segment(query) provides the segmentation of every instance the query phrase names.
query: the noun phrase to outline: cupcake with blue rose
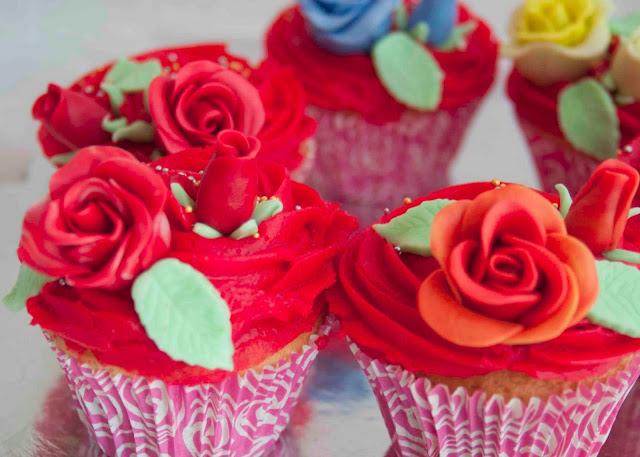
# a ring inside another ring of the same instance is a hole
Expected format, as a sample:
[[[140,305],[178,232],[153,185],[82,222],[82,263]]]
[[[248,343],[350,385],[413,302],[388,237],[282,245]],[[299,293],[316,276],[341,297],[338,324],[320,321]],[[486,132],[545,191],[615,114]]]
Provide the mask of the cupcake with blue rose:
[[[513,60],[513,69],[508,81],[508,94],[513,103],[515,115],[529,148],[544,190],[551,191],[557,183],[562,182],[572,191],[577,191],[599,164],[608,159],[615,158],[634,165],[640,160],[629,144],[640,132],[640,15],[615,13],[611,0],[526,0],[514,11],[510,26],[510,42],[503,47],[505,55]]]
[[[272,25],[265,38],[268,58],[292,68],[306,89],[311,114],[317,121],[317,162],[312,173],[312,182],[325,197],[341,202],[368,223],[386,206],[396,206],[399,197],[420,195],[447,184],[448,169],[483,98],[495,79],[498,44],[489,26],[462,4],[454,0],[364,0],[356,2],[340,0],[300,0],[298,4],[282,12]]]

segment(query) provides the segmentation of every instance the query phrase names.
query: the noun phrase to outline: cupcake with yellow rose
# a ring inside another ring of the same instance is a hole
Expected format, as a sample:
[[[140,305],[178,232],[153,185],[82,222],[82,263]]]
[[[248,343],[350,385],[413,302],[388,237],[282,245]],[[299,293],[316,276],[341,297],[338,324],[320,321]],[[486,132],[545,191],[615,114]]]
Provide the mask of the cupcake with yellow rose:
[[[510,23],[511,42],[502,47],[504,54],[513,59],[514,67],[508,82],[508,93],[514,105],[514,110],[535,162],[544,190],[551,191],[556,183],[562,182],[572,191],[577,190],[600,162],[610,158],[617,158],[624,161],[637,161],[624,146],[640,132],[640,14],[634,14],[619,18],[611,16],[614,6],[607,0],[526,0],[515,12]]]
[[[490,27],[467,7],[456,0],[300,0],[280,14],[265,36],[268,58],[293,69],[307,91],[311,114],[318,122],[316,163],[310,180],[326,198],[342,202],[369,224],[385,206],[396,204],[399,195],[420,195],[444,185],[448,182],[448,169],[461,145],[469,125],[495,78],[498,45]],[[423,179],[426,172],[431,179]]]
[[[619,408],[640,373],[640,269],[640,221],[631,205],[640,180],[637,170],[619,161],[609,160],[602,163],[573,199],[565,186],[558,187],[560,197],[497,180],[449,187],[403,205],[353,239],[339,262],[339,285],[330,292],[331,305],[351,343],[352,351],[370,381],[398,456],[481,455],[567,457],[593,457],[606,440]]]

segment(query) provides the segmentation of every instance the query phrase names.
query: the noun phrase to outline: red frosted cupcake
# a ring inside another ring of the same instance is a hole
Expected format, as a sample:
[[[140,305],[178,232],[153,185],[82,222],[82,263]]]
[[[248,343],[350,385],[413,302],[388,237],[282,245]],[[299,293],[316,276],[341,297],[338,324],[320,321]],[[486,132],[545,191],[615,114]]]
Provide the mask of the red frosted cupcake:
[[[637,298],[640,281],[640,222],[630,204],[638,187],[638,172],[620,161],[604,161],[572,201],[564,186],[559,198],[521,186],[497,181],[450,187],[400,207],[351,241],[339,264],[339,285],[330,296],[331,305],[352,343],[351,348],[371,383],[397,453],[406,456],[475,455],[590,457],[596,455],[606,439],[619,408],[640,373],[640,322]]]
[[[246,60],[228,53],[223,44],[203,44],[151,51],[101,67],[84,76],[66,89],[54,84],[33,105],[33,117],[42,123],[37,135],[44,153],[56,166],[68,162],[78,148],[94,145],[109,145],[125,148],[141,160],[146,162],[190,148],[206,147],[214,143],[219,132],[226,129],[235,129],[262,141],[261,157],[281,163],[295,174],[296,179],[304,178],[310,169],[315,147],[313,136],[316,124],[306,113],[306,96],[303,88],[291,71],[271,63],[252,68]]]
[[[313,189],[291,180],[282,166],[257,159],[261,142],[234,130],[220,132],[215,146],[179,152],[145,165],[123,149],[105,146],[85,147],[51,177],[49,197],[26,213],[18,254],[22,264],[17,286],[4,301],[15,308],[25,304],[34,324],[40,326],[51,344],[100,447],[108,455],[188,456],[201,455],[262,456],[286,425],[309,368],[331,326],[326,319],[325,290],[335,282],[334,258],[354,228],[355,220],[331,204],[325,203]]]
[[[555,184],[564,182],[571,191],[577,191],[599,163],[610,158],[617,158],[629,162],[637,162],[639,157],[632,157],[622,147],[640,133],[640,35],[634,31],[640,24],[635,18],[609,19],[610,3],[606,0],[565,0],[559,1],[527,0],[514,14],[510,29],[512,42],[504,47],[505,54],[513,58],[514,68],[508,81],[508,94],[513,102],[515,113],[536,165],[544,189],[551,192]]]
[[[421,1],[373,0],[359,2],[300,0],[299,5],[286,10],[277,18],[266,36],[268,58],[292,67],[307,91],[312,114],[318,122],[318,152],[312,182],[326,197],[343,202],[368,222],[385,206],[395,204],[399,194],[419,195],[443,185],[448,181],[448,168],[458,150],[473,116],[496,76],[497,43],[488,25],[457,1],[425,0]]]

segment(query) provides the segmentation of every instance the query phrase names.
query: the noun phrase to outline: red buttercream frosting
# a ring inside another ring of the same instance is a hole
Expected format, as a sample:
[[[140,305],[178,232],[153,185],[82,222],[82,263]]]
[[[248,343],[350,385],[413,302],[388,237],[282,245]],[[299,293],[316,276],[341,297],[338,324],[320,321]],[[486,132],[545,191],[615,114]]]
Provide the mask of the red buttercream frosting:
[[[305,114],[306,104],[306,94],[291,72],[272,64],[267,68],[255,72],[246,60],[228,53],[223,44],[204,44],[150,51],[130,58],[137,61],[158,59],[168,75],[175,74],[188,64],[197,61],[215,62],[227,67],[247,80],[258,90],[260,100],[253,101],[264,105],[257,109],[245,110],[249,116],[257,116],[264,109],[264,126],[257,132],[250,129],[245,132],[250,135],[255,134],[263,143],[261,154],[266,159],[277,161],[292,170],[298,167],[304,158],[300,153],[301,145],[315,133],[315,121]],[[66,89],[53,85],[35,103],[32,110],[33,117],[41,122],[38,138],[45,155],[51,157],[91,145],[116,145],[133,153],[138,159],[146,162],[150,161],[155,148],[164,150],[161,134],[154,143],[140,143],[124,140],[115,144],[111,143],[109,134],[102,129],[102,119],[111,112],[108,95],[100,90],[100,85],[112,64],[108,64],[87,74]],[[189,94],[189,103],[185,103],[183,96],[181,105],[161,118],[172,121],[180,116],[179,120],[188,123],[194,120],[208,122],[220,121],[221,129],[240,126],[227,122],[235,116],[223,117],[230,113],[230,104],[225,103],[216,119],[212,120],[211,110],[198,103],[198,94]],[[126,93],[120,112],[130,123],[136,120],[152,122],[152,118],[146,110],[143,93]],[[199,133],[197,124],[191,132],[179,134],[179,139],[198,137],[196,142],[186,144],[189,148],[208,143]],[[175,142],[169,142],[170,153],[180,149]],[[175,134],[178,129],[168,129]]]
[[[171,245],[162,257],[173,257],[189,264],[209,278],[229,305],[231,316],[235,372],[254,367],[302,334],[313,330],[325,310],[325,291],[336,282],[334,259],[356,225],[356,221],[333,204],[324,202],[313,189],[290,180],[283,167],[274,163],[258,160],[256,169],[257,195],[280,198],[284,207],[283,211],[259,224],[259,236],[235,240],[226,237],[207,239],[193,232],[192,227],[199,217],[189,208],[182,207],[170,192],[163,209],[171,228]],[[28,300],[27,307],[34,324],[63,339],[69,349],[81,353],[88,351],[102,364],[118,367],[132,373],[180,384],[194,384],[222,380],[229,372],[192,366],[173,360],[150,340],[135,311],[129,287],[117,289],[71,287],[56,280],[46,284],[40,294]],[[222,153],[218,154],[214,149],[194,149],[171,155],[148,165],[133,161],[136,166],[144,168],[162,182],[164,189],[174,182],[179,182],[194,201],[205,197],[198,195],[198,184],[207,165],[235,154],[241,160],[254,161],[252,143],[245,145],[233,135],[219,142]],[[225,201],[225,192],[207,198]],[[221,212],[234,210],[229,203]]]
[[[426,257],[405,253],[399,256],[392,245],[370,228],[351,241],[339,264],[340,285],[331,291],[330,299],[332,310],[341,318],[343,331],[372,356],[393,364],[397,364],[415,373],[457,377],[477,376],[500,370],[520,372],[538,378],[578,379],[604,372],[618,363],[621,356],[640,350],[640,339],[631,338],[583,319],[568,328],[558,336],[545,342],[529,344],[496,344],[486,347],[460,346],[440,336],[421,318],[417,298],[420,286],[441,267],[436,257]],[[437,199],[472,200],[487,191],[499,192],[492,183],[477,183],[446,188],[398,209],[381,219],[384,223],[426,200]],[[621,248],[638,249],[638,224],[634,217],[627,226]],[[590,214],[601,213],[607,205],[592,207]],[[541,194],[551,202],[558,203],[558,198],[547,194]],[[622,203],[626,195],[623,190],[617,193]],[[601,230],[616,230],[615,223]],[[584,216],[585,208],[584,204],[578,211]],[[621,182],[618,191],[626,186]],[[581,201],[589,201],[584,195]]]
[[[560,127],[558,119],[558,101],[560,92],[573,81],[562,82],[543,87],[537,85],[527,79],[514,69],[508,78],[507,92],[513,103],[518,116],[534,125],[543,131],[556,137],[564,139],[564,135]],[[626,105],[617,105],[617,113],[620,124],[621,138],[621,145],[627,144],[640,134],[640,102]],[[595,76],[598,71],[594,70],[591,75]]]
[[[366,54],[338,55],[319,47],[312,38],[298,6],[283,12],[274,22],[266,36],[266,45],[269,58],[274,59],[281,64],[291,66],[306,89],[310,104],[326,109],[354,111],[362,115],[367,121],[378,124],[396,121],[409,109],[394,99],[383,86],[376,73],[371,57]],[[466,6],[460,5],[458,23],[474,20],[479,26],[468,36],[468,46],[465,50],[448,52],[429,48],[445,74],[442,100],[439,110],[452,110],[465,105],[483,96],[490,88],[495,78],[498,44],[488,25],[470,12]]]

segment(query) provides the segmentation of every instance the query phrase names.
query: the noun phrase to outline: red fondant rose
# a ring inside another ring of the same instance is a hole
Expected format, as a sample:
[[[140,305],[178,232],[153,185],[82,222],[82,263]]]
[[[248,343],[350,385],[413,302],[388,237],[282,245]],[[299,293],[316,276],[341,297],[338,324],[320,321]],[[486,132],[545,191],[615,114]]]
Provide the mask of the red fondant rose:
[[[432,226],[431,249],[440,266],[422,284],[419,291],[419,308],[421,316],[436,333],[455,344],[470,347],[486,347],[498,344],[531,344],[553,339],[585,316],[597,296],[598,284],[594,257],[583,243],[569,235],[559,211],[535,191],[515,184],[503,188],[484,192],[473,200],[463,200],[450,204],[438,213]]]
[[[110,141],[110,135],[102,129],[102,120],[109,114],[108,110],[92,98],[80,92],[64,89],[57,85],[50,84],[47,92],[38,98],[32,108],[32,114],[34,118],[42,122],[38,135],[46,155],[50,157],[83,147],[102,144]]]
[[[52,176],[50,183],[50,195],[45,201],[31,208],[26,214],[18,254],[22,262],[43,273],[55,277],[64,277],[68,284],[79,287],[119,288],[131,282],[137,274],[151,264],[168,250],[170,239],[169,225],[163,209],[167,194],[166,187],[161,178],[127,152],[117,148],[104,146],[81,149],[71,161]]]
[[[149,88],[149,109],[160,141],[169,153],[175,153],[191,147],[204,147],[214,145],[219,132],[226,129],[236,129],[247,135],[256,135],[264,123],[265,114],[258,92],[255,87],[242,76],[237,73],[211,61],[196,61],[187,64],[172,78],[165,76],[160,76],[153,80]]]
[[[622,240],[630,208],[637,191],[640,179],[637,171],[630,166],[616,160],[607,160],[598,167],[578,193],[577,193],[565,220],[569,233],[585,242],[595,254],[600,254],[605,251],[618,248]]]
[[[227,130],[218,134],[215,152],[204,173],[199,189],[197,198],[196,213],[198,220],[211,226],[222,233],[229,234],[250,218],[256,203],[258,183],[258,171],[255,158],[260,148],[260,143],[255,137],[245,137],[241,132],[233,130]]]

